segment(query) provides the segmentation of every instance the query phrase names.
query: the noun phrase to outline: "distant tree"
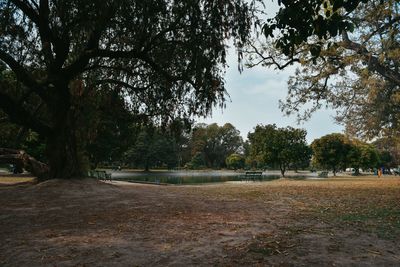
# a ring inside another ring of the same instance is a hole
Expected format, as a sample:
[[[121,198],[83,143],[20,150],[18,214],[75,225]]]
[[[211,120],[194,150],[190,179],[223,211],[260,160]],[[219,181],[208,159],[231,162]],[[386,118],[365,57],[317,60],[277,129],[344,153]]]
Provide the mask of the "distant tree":
[[[386,136],[378,139],[373,142],[374,146],[377,148],[380,153],[382,162],[381,164],[387,168],[394,168],[400,166],[400,137],[397,135],[389,135],[391,136]]]
[[[202,124],[198,125],[193,129],[192,140],[192,154],[202,153],[206,163],[207,167],[214,168],[220,168],[225,166],[225,158],[231,154],[239,152],[243,145],[243,141],[238,130],[231,124],[227,123],[222,126],[218,126],[218,124],[215,123],[208,125]]]
[[[300,149],[298,153],[299,157],[293,161],[291,165],[290,164],[290,168],[295,170],[296,172],[300,169],[304,170],[305,169],[310,167],[310,158],[312,154],[312,150],[310,146],[307,145],[306,147]]]
[[[248,157],[246,160],[252,167],[260,167],[265,166],[266,162],[265,163],[266,154],[265,156],[266,151],[264,145],[267,141],[268,138],[271,138],[273,132],[275,131],[276,127],[275,125],[269,125],[261,126],[263,125],[258,125],[254,128],[254,132],[249,132],[247,138],[248,136],[248,144],[249,148]]]
[[[380,161],[379,154],[377,150],[373,145],[369,144],[363,144],[361,148],[361,165],[360,163],[361,168],[365,171],[365,170],[372,169],[378,167]]]
[[[231,169],[237,170],[238,169],[244,168],[245,164],[245,157],[239,154],[235,153],[230,155],[226,158],[226,166]]]
[[[306,142],[306,131],[302,129],[296,129],[291,127],[281,128],[277,128],[276,125],[265,125],[267,126],[257,125],[253,133],[249,133],[248,135],[251,147],[250,155],[256,158],[262,158],[265,163],[274,166],[278,166],[284,178],[285,173],[288,168],[297,164],[302,161],[310,161],[311,154]]]
[[[397,165],[395,164],[393,164],[393,158],[389,151],[378,151],[379,159],[379,167],[383,166],[384,168],[389,169],[387,168],[397,167]]]
[[[140,130],[140,122],[133,116],[123,98],[115,92],[105,92],[99,97],[97,105],[99,110],[90,116],[95,121],[91,131],[86,150],[89,156],[89,161],[94,168],[101,162],[106,162],[111,165],[114,162],[121,163],[124,152],[135,143],[134,139]]]
[[[126,162],[132,165],[143,168],[148,171],[153,167],[161,167],[165,166],[168,168],[172,168],[178,165],[178,156],[176,148],[176,144],[173,137],[166,133],[161,131],[161,129],[147,126],[148,127],[143,127],[136,138],[134,145],[127,150],[124,157]]]
[[[187,167],[190,169],[200,169],[205,167],[206,165],[204,157],[204,154],[200,152],[196,152],[193,156],[190,162],[187,163],[186,166]]]
[[[346,137],[342,134],[337,133],[333,133],[324,136],[318,139],[316,139],[312,142],[311,146],[313,153],[313,161],[318,167],[330,170],[332,170],[335,177],[338,171],[345,168],[348,163],[348,154],[351,148],[351,147]]]
[[[177,119],[172,122],[169,126],[169,131],[174,140],[176,144],[177,155],[178,161],[178,167],[186,166],[184,165],[191,160],[190,136],[190,133],[193,126],[193,120]]]
[[[379,156],[378,152],[374,146],[366,143],[359,140],[354,139],[349,142],[350,148],[348,152],[347,159],[347,164],[354,169],[355,175],[358,175],[361,167],[364,170],[372,169],[378,167],[379,161]]]

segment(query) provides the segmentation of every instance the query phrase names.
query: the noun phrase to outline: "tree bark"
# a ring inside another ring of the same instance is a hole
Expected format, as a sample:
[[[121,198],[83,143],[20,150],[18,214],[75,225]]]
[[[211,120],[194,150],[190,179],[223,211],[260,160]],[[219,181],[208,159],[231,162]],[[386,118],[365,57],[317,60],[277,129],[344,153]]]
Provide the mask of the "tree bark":
[[[0,148],[0,163],[6,163],[19,165],[37,177],[40,182],[49,178],[49,169],[48,165],[41,162],[32,157],[22,150],[11,149],[5,148]]]
[[[52,135],[47,138],[46,145],[46,154],[48,158],[48,162],[50,170],[49,173],[49,178],[52,179],[58,178],[62,179],[81,178],[85,176],[85,170],[83,162],[83,153],[80,153],[79,142],[77,139],[76,133],[73,126],[66,122],[66,126],[60,129]]]
[[[83,140],[86,138],[84,128],[86,127],[86,123],[82,121],[81,113],[82,89],[80,83],[74,84],[68,84],[68,79],[56,77],[55,83],[55,87],[59,94],[54,94],[51,102],[48,106],[51,114],[52,130],[46,137],[46,154],[48,161],[49,169],[49,179],[64,179],[81,178],[86,176],[86,172],[89,166],[85,166],[85,160],[83,150]]]
[[[282,177],[285,177],[285,167],[281,165],[280,168]]]
[[[148,172],[150,171],[149,166],[149,164],[146,160],[145,166],[145,170],[143,171]]]

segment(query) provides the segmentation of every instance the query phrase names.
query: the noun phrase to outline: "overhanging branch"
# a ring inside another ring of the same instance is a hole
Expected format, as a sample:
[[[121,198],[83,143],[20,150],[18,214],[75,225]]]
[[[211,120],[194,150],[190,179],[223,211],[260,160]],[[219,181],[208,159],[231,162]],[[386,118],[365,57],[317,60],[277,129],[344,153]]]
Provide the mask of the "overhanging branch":
[[[36,24],[40,23],[39,22],[39,16],[37,12],[25,1],[15,0],[11,0],[12,3],[16,6],[32,21]]]
[[[29,112],[25,110],[22,106],[18,104],[10,97],[2,92],[2,88],[0,88],[0,108],[9,116],[10,120],[18,124],[26,126],[40,134],[47,135],[51,132],[51,128],[47,125],[40,121]]]
[[[1,60],[7,64],[15,74],[20,82],[21,82],[27,87],[36,92],[40,97],[45,98],[45,96],[44,92],[42,88],[38,83],[23,66],[19,63],[12,57],[8,54],[2,50],[0,50],[0,60]]]
[[[377,57],[372,55],[366,48],[366,47],[358,43],[351,41],[346,31],[342,31],[342,37],[343,41],[338,44],[347,49],[351,50],[361,55],[366,63],[368,64],[368,70],[375,71],[384,77],[398,85],[400,85],[400,73],[394,71],[388,67],[382,65]]]
[[[261,59],[258,62],[249,64],[248,63],[249,67],[253,67],[257,66],[261,64],[270,65],[274,66],[280,70],[282,70],[286,68],[287,66],[292,65],[295,63],[297,63],[300,61],[299,58],[295,58],[293,57],[283,63],[279,63],[278,60],[277,62],[274,56],[265,56],[255,45],[251,44],[250,45],[253,49],[252,53],[257,54],[255,55]]]

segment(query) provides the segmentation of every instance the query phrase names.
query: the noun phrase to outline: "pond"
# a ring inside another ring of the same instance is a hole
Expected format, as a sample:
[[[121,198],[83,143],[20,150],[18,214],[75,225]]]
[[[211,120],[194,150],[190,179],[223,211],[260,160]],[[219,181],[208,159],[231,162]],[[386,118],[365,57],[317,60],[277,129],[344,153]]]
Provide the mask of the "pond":
[[[112,172],[112,176],[113,180],[117,180],[131,182],[153,183],[160,184],[176,184],[180,185],[185,184],[198,184],[215,183],[235,181],[242,181],[244,177],[244,172],[224,171],[157,171],[151,172],[129,171],[118,171],[116,172]],[[270,172],[263,172],[261,179],[257,179],[257,181],[269,181],[281,178],[280,177],[279,172]],[[307,177],[302,174],[291,176],[293,178],[300,179],[304,179]]]

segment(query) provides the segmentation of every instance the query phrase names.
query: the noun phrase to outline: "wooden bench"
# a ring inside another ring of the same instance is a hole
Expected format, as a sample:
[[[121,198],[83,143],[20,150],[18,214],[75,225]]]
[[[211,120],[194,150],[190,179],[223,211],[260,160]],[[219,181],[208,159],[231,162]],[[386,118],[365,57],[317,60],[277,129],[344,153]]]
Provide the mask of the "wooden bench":
[[[112,173],[108,173],[105,171],[93,170],[89,170],[91,171],[88,171],[88,177],[95,178],[99,180],[108,181],[106,180],[112,181],[111,174]]]
[[[323,171],[317,175],[319,176],[317,177],[322,178],[328,178],[328,171]]]
[[[256,179],[261,180],[262,174],[262,172],[256,171],[249,171],[245,172],[245,173],[242,179],[242,180],[247,181],[255,181]]]

